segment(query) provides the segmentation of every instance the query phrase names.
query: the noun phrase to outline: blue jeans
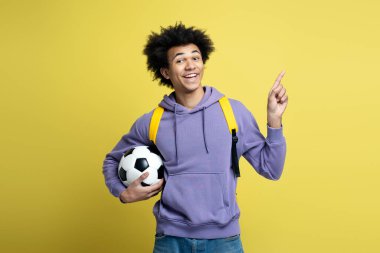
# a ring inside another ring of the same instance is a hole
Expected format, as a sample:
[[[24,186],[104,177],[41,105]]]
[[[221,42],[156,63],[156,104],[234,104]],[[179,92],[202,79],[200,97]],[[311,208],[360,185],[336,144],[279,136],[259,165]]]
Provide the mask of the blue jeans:
[[[155,242],[154,249],[153,253],[196,253],[200,252],[205,253],[244,253],[240,239],[240,235],[236,235],[231,237],[216,239],[197,239],[178,237],[160,234],[155,235]]]

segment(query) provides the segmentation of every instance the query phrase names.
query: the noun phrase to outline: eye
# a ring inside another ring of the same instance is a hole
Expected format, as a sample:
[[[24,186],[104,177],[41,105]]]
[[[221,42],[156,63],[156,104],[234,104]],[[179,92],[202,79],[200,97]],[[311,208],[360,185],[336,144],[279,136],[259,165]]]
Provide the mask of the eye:
[[[180,63],[183,62],[183,59],[178,59],[176,62],[176,63]]]

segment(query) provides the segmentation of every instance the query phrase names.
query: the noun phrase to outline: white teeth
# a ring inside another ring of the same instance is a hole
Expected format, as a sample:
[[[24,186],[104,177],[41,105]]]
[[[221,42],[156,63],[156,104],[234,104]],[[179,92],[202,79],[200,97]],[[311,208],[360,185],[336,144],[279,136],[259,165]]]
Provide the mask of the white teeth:
[[[184,76],[187,78],[195,77],[197,75],[195,74],[190,74],[188,75]]]

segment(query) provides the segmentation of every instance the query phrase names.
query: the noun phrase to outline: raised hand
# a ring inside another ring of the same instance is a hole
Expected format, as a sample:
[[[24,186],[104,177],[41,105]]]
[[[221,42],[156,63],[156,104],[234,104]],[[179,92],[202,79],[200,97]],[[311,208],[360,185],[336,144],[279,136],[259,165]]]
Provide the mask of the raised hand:
[[[269,126],[275,128],[280,128],[281,124],[282,116],[287,106],[288,102],[288,95],[286,94],[286,90],[283,86],[281,82],[282,79],[286,71],[282,71],[278,76],[273,86],[270,91],[268,96],[267,115],[267,121]]]

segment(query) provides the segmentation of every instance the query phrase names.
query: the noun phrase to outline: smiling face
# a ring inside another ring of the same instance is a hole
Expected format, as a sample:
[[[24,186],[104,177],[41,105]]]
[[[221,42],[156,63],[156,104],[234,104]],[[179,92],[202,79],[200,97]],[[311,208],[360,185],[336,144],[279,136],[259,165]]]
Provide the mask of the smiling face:
[[[161,68],[161,73],[165,78],[170,79],[176,92],[189,93],[197,90],[202,89],[201,82],[203,75],[204,66],[200,50],[195,44],[190,44],[186,45],[173,47],[169,49],[167,54],[169,67],[167,68]]]

